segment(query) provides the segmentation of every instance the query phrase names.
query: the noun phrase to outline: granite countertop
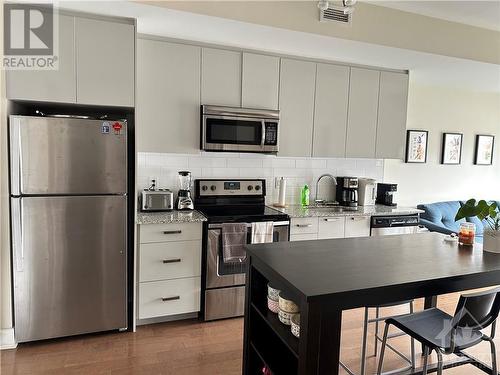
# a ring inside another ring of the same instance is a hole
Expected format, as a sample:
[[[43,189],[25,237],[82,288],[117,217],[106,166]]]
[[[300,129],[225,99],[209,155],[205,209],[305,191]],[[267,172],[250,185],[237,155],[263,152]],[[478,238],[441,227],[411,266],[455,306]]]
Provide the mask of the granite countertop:
[[[203,222],[207,220],[201,213],[195,210],[193,211],[174,211],[167,212],[137,212],[136,224],[159,224],[182,223],[188,223]]]
[[[356,211],[345,207],[340,212],[338,208],[304,208],[299,205],[291,205],[284,208],[272,207],[275,209],[288,214],[291,218],[310,217],[324,217],[347,216],[374,216],[397,215],[406,215],[419,213],[423,213],[425,211],[415,208],[398,206],[394,207],[381,205],[369,206],[359,206]]]

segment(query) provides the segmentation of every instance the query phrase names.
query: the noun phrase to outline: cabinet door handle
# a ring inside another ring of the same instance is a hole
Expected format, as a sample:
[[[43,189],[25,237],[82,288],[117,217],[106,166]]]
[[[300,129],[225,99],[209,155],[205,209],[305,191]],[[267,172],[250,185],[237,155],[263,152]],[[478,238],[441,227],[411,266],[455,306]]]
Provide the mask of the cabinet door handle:
[[[297,227],[301,228],[305,228],[312,227],[312,224],[296,224]]]
[[[172,301],[175,300],[179,300],[180,298],[180,296],[173,296],[171,297],[163,297],[160,299],[164,302]]]
[[[368,218],[361,216],[359,217],[351,217],[350,219],[354,221],[360,221],[365,220]]]
[[[181,262],[181,259],[180,258],[177,258],[173,259],[165,259],[161,261],[165,264],[174,263]]]
[[[168,231],[163,231],[163,234],[167,235],[170,234],[180,234],[183,232],[180,230],[172,230]]]
[[[325,218],[324,221],[327,222],[332,222],[340,220],[340,218]]]

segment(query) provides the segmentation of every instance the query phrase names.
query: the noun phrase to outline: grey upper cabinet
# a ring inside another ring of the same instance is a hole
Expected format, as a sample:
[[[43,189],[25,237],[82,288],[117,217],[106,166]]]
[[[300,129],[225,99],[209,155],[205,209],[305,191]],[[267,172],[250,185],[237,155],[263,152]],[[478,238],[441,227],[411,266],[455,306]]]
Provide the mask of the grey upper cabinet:
[[[349,98],[348,121],[346,143],[346,157],[355,158],[374,158],[375,154],[377,130],[377,118],[378,104],[379,82],[380,72],[376,70],[352,67],[350,74],[350,89]]]
[[[142,39],[137,40],[137,108],[136,112],[137,146],[138,151],[149,152],[194,153],[199,152],[200,130],[200,93],[201,49],[194,46]]]
[[[280,89],[280,108],[279,151],[278,156],[311,156],[312,148],[312,144],[314,101],[315,86],[316,64],[312,62],[302,61],[290,59],[281,59],[281,66]]]
[[[344,157],[346,140],[349,87],[349,67],[329,64],[317,64],[316,85],[314,120],[313,149],[313,157]]]
[[[408,85],[408,74],[404,73],[388,72],[381,71],[380,76],[380,88],[379,97],[378,120],[376,144],[376,158],[403,159],[404,155],[406,131],[407,109]]]
[[[58,70],[6,70],[6,94],[8,99],[43,101],[72,103],[76,102],[75,56],[74,33],[74,24],[75,20],[73,16],[59,15],[59,46],[57,54],[58,58]]]
[[[134,106],[135,48],[135,25],[87,18],[76,18],[76,62],[77,84],[77,103],[89,104],[121,106]]]
[[[249,53],[243,53],[242,93],[242,107],[251,108],[278,109],[278,98],[280,70],[280,59],[279,57]]]
[[[232,51],[208,48],[202,48],[201,99],[201,103],[211,105],[234,106],[238,108],[241,104],[241,52]]]

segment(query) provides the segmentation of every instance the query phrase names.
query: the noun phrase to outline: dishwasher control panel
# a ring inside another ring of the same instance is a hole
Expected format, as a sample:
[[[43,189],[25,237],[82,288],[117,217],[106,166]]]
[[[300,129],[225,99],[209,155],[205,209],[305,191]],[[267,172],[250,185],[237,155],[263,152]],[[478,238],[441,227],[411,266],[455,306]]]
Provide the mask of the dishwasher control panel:
[[[371,226],[373,228],[387,228],[409,226],[417,226],[419,223],[419,215],[396,215],[394,216],[376,216],[372,217],[372,221]]]

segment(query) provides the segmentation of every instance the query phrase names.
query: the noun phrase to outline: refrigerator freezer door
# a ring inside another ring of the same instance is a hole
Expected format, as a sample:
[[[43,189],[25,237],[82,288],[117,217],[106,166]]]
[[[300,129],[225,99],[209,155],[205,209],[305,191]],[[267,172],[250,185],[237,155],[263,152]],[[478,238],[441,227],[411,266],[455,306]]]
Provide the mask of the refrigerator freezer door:
[[[95,194],[126,193],[127,180],[127,133],[126,122],[62,118],[19,116],[10,116],[11,184],[12,195],[26,195]]]
[[[13,258],[15,322],[16,341],[21,342],[123,328],[127,327],[126,279],[126,196],[82,196],[78,197],[32,197],[12,198],[13,222]]]

